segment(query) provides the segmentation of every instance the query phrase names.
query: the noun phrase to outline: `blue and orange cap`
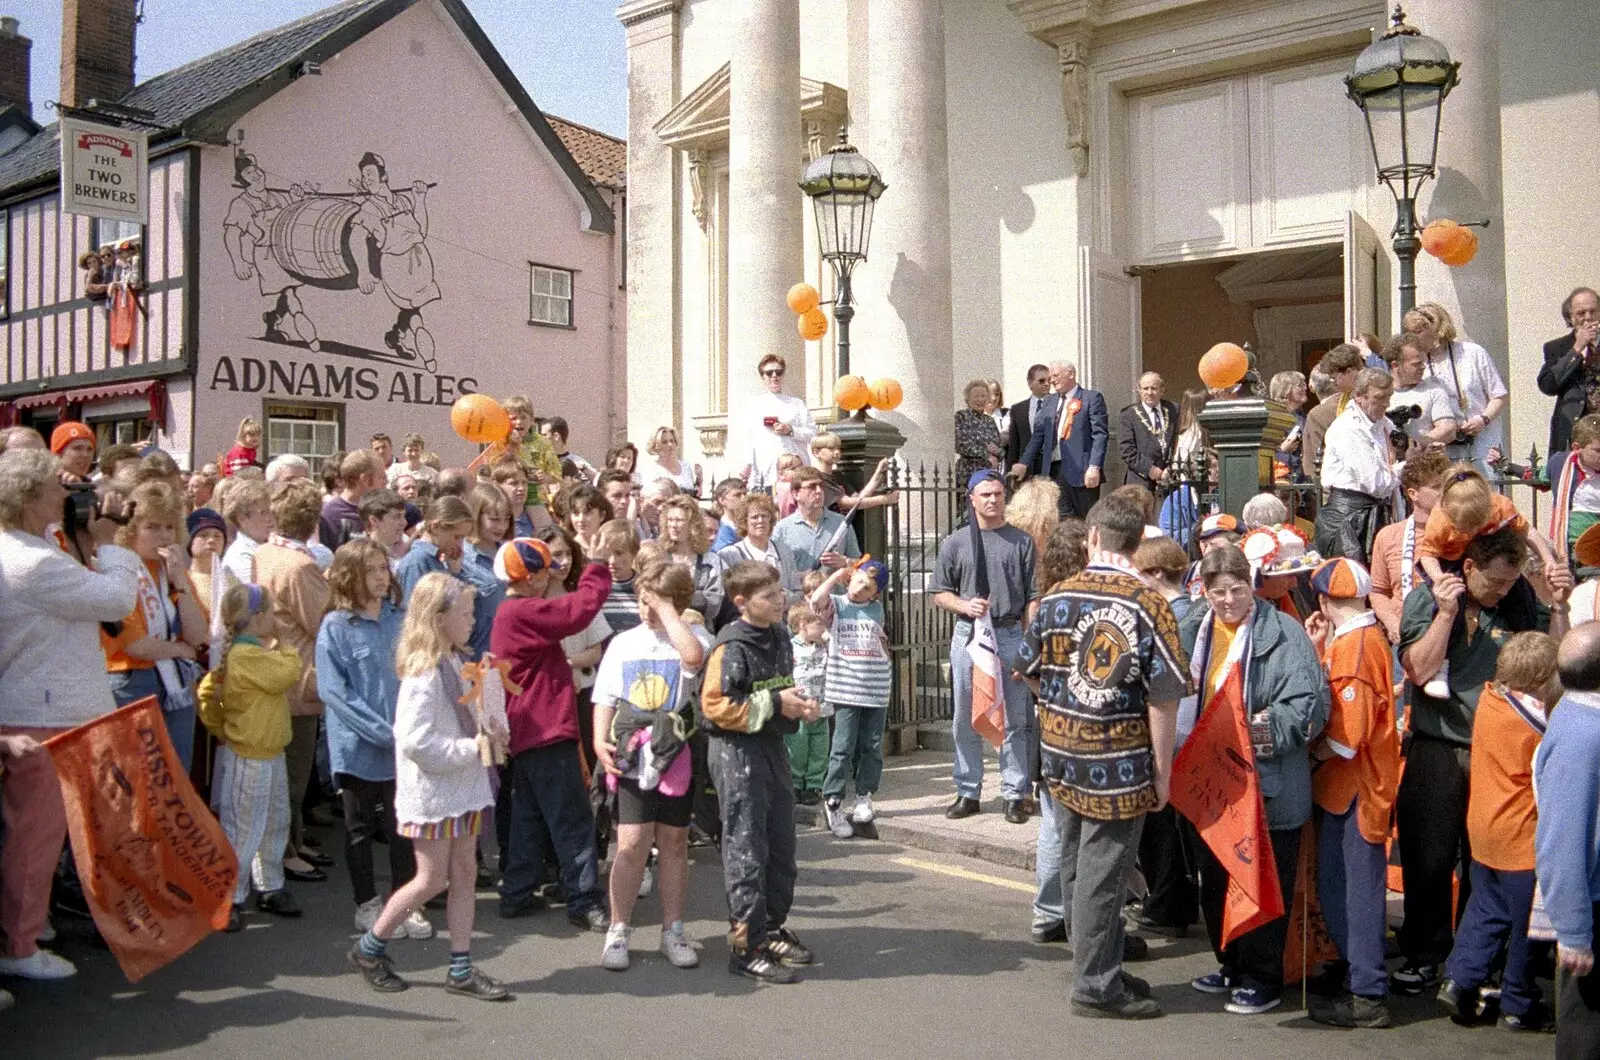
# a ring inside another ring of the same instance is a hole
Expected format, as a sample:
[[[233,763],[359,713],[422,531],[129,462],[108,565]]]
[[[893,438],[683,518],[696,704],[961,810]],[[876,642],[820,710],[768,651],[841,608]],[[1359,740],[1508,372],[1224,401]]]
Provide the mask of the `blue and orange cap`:
[[[546,543],[535,538],[514,538],[500,547],[495,556],[494,569],[497,579],[508,584],[515,584],[539,572],[553,568],[552,554]]]
[[[1332,599],[1359,599],[1367,597],[1372,591],[1371,577],[1367,569],[1357,561],[1342,557],[1326,561],[1316,568],[1309,581],[1313,590]]]

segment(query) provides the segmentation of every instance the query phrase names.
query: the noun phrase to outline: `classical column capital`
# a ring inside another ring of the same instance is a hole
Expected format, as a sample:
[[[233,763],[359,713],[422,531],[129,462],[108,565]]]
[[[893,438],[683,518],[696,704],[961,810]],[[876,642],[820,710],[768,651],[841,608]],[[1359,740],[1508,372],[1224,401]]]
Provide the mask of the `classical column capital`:
[[[683,0],[629,0],[616,8],[615,15],[624,27],[630,27],[666,14],[675,14],[681,10]]]
[[[1079,179],[1087,176],[1089,165],[1089,117],[1088,33],[1084,32],[1064,38],[1057,45],[1061,76],[1061,95],[1066,128],[1066,145],[1072,157],[1074,170]]]

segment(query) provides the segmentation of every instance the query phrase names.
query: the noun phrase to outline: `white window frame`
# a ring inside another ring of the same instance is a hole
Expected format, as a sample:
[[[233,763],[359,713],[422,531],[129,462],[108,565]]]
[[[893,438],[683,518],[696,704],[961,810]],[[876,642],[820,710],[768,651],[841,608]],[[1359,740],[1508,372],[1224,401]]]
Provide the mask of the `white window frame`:
[[[264,440],[266,451],[265,462],[287,453],[293,453],[307,459],[313,478],[320,477],[322,464],[327,457],[341,450],[344,431],[343,405],[308,402],[272,401],[263,405]]]
[[[575,329],[574,310],[575,271],[529,261],[530,279],[529,325]]]

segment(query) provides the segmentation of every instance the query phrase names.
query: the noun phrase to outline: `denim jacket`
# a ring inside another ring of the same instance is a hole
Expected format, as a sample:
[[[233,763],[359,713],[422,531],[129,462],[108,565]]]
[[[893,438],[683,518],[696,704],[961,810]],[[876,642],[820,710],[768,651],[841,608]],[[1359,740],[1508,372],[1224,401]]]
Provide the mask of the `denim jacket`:
[[[488,650],[495,612],[506,597],[506,586],[496,576],[494,570],[495,553],[481,551],[469,541],[463,543],[462,576],[476,588],[474,607],[474,624],[466,655],[474,662]]]
[[[1324,728],[1330,708],[1329,690],[1320,659],[1304,629],[1270,603],[1257,599],[1252,620],[1248,683],[1250,696],[1248,710],[1251,716],[1267,710],[1275,753],[1270,757],[1257,756],[1255,762],[1269,830],[1300,828],[1311,817],[1312,797],[1309,743]],[[1200,630],[1213,619],[1211,609],[1202,598],[1180,622],[1179,632],[1186,653],[1192,654]]]
[[[323,620],[316,643],[318,697],[323,701],[331,770],[371,781],[395,780],[394,723],[399,684],[394,657],[405,612],[385,600],[376,621],[353,611],[333,610]]]

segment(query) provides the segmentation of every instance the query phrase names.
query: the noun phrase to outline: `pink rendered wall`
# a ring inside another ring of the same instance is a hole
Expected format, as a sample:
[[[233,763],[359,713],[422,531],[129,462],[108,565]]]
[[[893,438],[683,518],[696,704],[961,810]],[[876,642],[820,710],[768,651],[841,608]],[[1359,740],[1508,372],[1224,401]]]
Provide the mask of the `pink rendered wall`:
[[[232,444],[239,419],[262,416],[263,402],[342,403],[345,447],[365,446],[372,432],[419,432],[448,463],[463,463],[475,450],[449,430],[449,405],[463,391],[529,395],[539,415],[563,414],[572,426],[571,448],[599,460],[619,410],[620,296],[612,236],[583,230],[583,202],[458,28],[436,4],[412,7],[239,119],[231,131],[243,144],[205,149],[201,169],[201,302],[196,385],[195,461],[201,464]],[[573,328],[529,325],[529,262],[573,270]],[[382,157],[395,205],[357,189],[358,163],[368,151]],[[265,197],[235,184],[237,151],[251,154],[264,175]],[[382,276],[364,293],[347,264],[362,253]],[[413,182],[425,182],[426,233],[413,201]],[[388,253],[370,251],[369,229],[381,233]],[[394,338],[404,305],[418,310]]]

